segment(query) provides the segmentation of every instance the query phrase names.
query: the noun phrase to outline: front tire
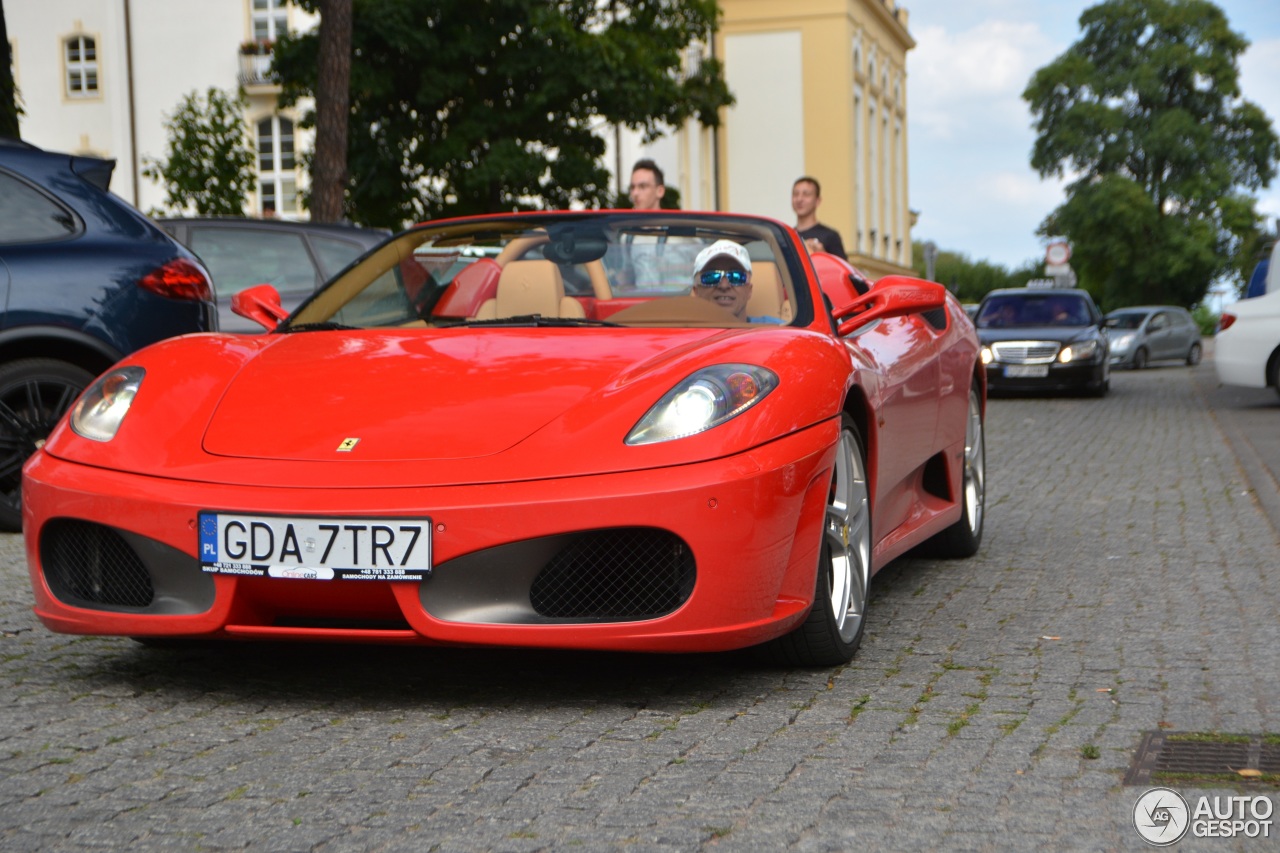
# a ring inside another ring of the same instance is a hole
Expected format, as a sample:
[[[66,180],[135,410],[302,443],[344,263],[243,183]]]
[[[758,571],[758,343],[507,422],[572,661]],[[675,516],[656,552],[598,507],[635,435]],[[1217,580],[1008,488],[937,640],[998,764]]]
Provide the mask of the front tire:
[[[1148,353],[1145,347],[1139,347],[1134,353],[1132,360],[1132,368],[1135,370],[1141,370],[1146,368],[1149,360]]]
[[[848,415],[842,415],[840,436],[825,515],[813,604],[805,621],[792,632],[769,643],[762,649],[771,660],[794,666],[813,667],[834,666],[848,662],[857,650],[864,634],[871,566],[871,518],[864,446],[856,425]]]
[[[962,515],[959,520],[933,537],[928,544],[927,551],[933,556],[945,558],[964,558],[972,556],[979,550],[983,535],[985,511],[985,428],[979,388],[976,381],[971,387],[966,425],[961,490]]]
[[[1201,343],[1197,342],[1192,344],[1188,352],[1186,359],[1186,364],[1193,367],[1199,364],[1202,358],[1202,348]]]
[[[90,373],[72,364],[54,359],[32,358],[19,360],[0,366],[0,530],[19,533],[22,523],[21,482],[23,465],[52,430],[62,416],[93,378]]]

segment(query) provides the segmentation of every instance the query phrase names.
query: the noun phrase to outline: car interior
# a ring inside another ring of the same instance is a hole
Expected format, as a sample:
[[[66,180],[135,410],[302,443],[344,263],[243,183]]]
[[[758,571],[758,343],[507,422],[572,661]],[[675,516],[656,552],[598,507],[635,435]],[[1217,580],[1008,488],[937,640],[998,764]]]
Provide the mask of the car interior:
[[[638,325],[752,326],[711,302],[692,295],[694,259],[702,249],[723,238],[744,245],[752,262],[747,317],[767,317],[775,324],[789,324],[797,315],[797,301],[787,258],[795,263],[796,250],[785,244],[785,232],[773,224],[748,222],[729,230],[723,219],[667,218],[634,215],[533,220],[510,218],[412,230],[387,243],[306,302],[287,325],[335,323],[347,326],[438,326],[497,322],[513,318]]]

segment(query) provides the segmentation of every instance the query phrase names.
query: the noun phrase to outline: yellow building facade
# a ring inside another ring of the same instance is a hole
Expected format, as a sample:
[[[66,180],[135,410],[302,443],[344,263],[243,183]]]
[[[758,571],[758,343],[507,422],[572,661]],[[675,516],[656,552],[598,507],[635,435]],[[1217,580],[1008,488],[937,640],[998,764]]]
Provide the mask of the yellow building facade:
[[[908,30],[908,12],[891,0],[719,0],[723,16],[714,51],[724,62],[726,78],[736,103],[724,111],[721,128],[713,135],[716,202],[721,210],[766,214],[794,223],[789,194],[795,178],[809,174],[820,182],[823,194],[818,219],[840,233],[851,261],[873,278],[907,272],[911,264],[911,214],[908,189],[906,56],[915,44]]]

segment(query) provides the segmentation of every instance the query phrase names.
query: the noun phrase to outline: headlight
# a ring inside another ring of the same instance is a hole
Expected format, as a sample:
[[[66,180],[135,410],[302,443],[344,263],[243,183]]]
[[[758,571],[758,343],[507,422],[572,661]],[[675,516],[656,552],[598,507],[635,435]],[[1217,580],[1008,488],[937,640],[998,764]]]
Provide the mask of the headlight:
[[[1118,349],[1126,349],[1133,343],[1135,335],[1132,333],[1127,333],[1113,337],[1111,341],[1114,347]]]
[[[1093,358],[1097,354],[1099,347],[1097,340],[1089,340],[1076,343],[1063,348],[1059,356],[1059,362],[1068,363],[1074,361],[1081,361]]]
[[[93,382],[72,409],[70,421],[72,428],[78,435],[94,441],[107,442],[114,437],[130,407],[146,371],[139,367],[122,367],[110,371]]]
[[[688,377],[661,398],[627,435],[626,444],[634,446],[661,442],[690,436],[710,429],[731,419],[757,403],[779,385],[778,375],[763,367],[743,364],[727,364],[705,368]]]
[[[985,345],[981,347],[980,354],[980,359],[984,365],[990,364],[994,359],[994,355],[990,347]]]

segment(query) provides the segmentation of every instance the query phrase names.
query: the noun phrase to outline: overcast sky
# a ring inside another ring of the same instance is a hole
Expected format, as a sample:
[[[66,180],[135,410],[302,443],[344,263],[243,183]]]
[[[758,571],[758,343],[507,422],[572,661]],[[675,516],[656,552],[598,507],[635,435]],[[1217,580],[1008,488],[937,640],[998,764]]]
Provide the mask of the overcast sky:
[[[1059,181],[1042,181],[1028,164],[1034,140],[1029,109],[1020,96],[1034,72],[1064,52],[1079,36],[1079,14],[1096,3],[1070,0],[898,0],[910,13],[909,28],[918,45],[908,55],[908,103],[911,207],[921,215],[912,233],[914,242],[934,241],[940,248],[1013,268],[1029,260],[1043,260],[1044,242],[1034,233],[1041,222],[1064,198]],[[1240,61],[1242,96],[1260,106],[1280,130],[1280,0],[1217,0],[1234,30],[1252,43]],[[1280,177],[1260,194],[1259,211],[1280,218]]]

